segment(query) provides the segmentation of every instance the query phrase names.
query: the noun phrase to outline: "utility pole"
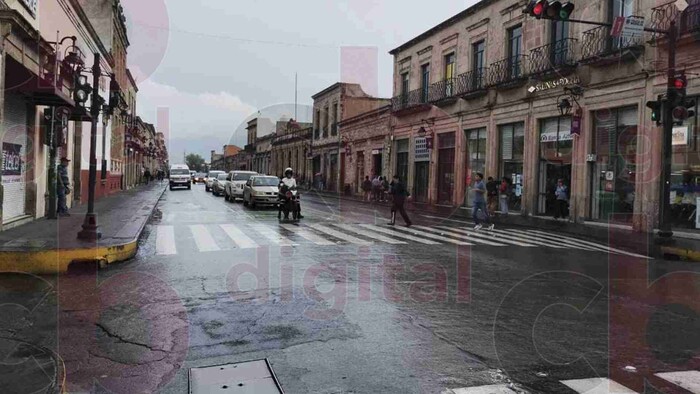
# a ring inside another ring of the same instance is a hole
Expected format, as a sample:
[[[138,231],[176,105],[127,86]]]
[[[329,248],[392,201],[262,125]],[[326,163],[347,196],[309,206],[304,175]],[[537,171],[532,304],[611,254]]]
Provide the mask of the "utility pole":
[[[672,137],[674,121],[673,118],[673,104],[670,100],[674,94],[672,83],[676,75],[676,56],[677,32],[675,20],[671,20],[667,35],[668,41],[668,58],[666,105],[663,106],[663,169],[660,201],[661,203],[659,211],[659,236],[663,238],[668,239],[672,237],[673,233],[671,229],[670,210],[671,177],[672,165]]]

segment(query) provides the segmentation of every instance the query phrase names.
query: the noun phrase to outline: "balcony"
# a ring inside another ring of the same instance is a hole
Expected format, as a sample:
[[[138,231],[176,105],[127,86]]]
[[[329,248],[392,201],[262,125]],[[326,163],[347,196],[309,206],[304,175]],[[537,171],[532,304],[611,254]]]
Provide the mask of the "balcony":
[[[603,61],[607,58],[614,57],[615,62],[625,52],[631,52],[636,49],[643,49],[644,43],[644,39],[643,35],[632,37],[610,37],[610,27],[604,26],[600,26],[583,32],[583,36],[581,48],[581,61],[592,62]],[[631,58],[636,58],[632,55]]]
[[[432,103],[438,103],[448,101],[452,101],[457,99],[457,78],[449,78],[430,85],[427,93],[428,97],[428,101]]]
[[[652,8],[651,24],[651,28],[661,30],[668,30],[672,21],[677,21],[680,14],[680,12],[676,6],[674,0],[666,4]],[[652,33],[653,40],[661,39],[666,36],[664,34],[656,33]],[[689,6],[688,9],[692,7],[694,6]]]
[[[457,94],[463,97],[465,96],[469,96],[484,92],[487,86],[487,68],[479,68],[481,69],[474,70],[461,74],[457,78]]]
[[[336,123],[332,123],[330,127],[331,136],[336,136],[338,133],[338,124]]]
[[[687,7],[685,11],[680,15],[680,34],[698,32],[700,29],[700,4],[694,4]]]
[[[558,72],[564,69],[571,68],[575,68],[577,63],[575,53],[576,40],[572,38],[566,38],[531,50],[529,57],[529,68],[530,74],[545,74],[553,72]]]
[[[528,73],[526,68],[527,64],[527,57],[524,55],[517,55],[492,63],[489,68],[489,86],[505,86],[514,85],[525,80],[525,77]]]
[[[424,89],[417,89],[404,94],[400,95],[392,99],[392,112],[398,112],[421,108],[427,105],[428,99]]]

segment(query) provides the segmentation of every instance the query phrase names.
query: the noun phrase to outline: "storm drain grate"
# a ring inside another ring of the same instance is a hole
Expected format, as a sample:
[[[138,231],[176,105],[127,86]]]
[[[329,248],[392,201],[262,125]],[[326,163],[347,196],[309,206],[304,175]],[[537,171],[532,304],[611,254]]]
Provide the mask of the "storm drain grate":
[[[284,394],[267,359],[197,368],[190,368],[189,373],[189,390],[190,394],[209,393],[216,393],[247,394],[251,393],[260,394]]]

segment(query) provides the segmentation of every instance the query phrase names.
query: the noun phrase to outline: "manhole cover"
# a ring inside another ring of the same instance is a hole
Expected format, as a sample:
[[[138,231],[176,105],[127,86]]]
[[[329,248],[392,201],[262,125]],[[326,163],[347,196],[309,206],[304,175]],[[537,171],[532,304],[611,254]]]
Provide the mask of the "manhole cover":
[[[240,394],[244,393],[267,394],[284,394],[267,359],[231,364],[227,364],[207,367],[193,368],[189,369],[189,392],[192,394],[205,393],[227,393]]]

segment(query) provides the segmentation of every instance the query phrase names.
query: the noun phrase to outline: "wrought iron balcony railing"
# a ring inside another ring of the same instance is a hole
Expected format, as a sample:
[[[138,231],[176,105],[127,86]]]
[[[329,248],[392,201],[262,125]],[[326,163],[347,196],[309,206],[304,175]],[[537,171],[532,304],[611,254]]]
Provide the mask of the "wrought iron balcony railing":
[[[697,32],[700,28],[700,4],[696,3],[687,7],[684,11],[680,16],[680,27],[681,33]]]
[[[428,102],[438,102],[446,99],[451,98],[456,96],[457,84],[457,78],[450,78],[438,82],[431,85],[428,92]]]
[[[427,98],[424,93],[423,95],[424,89],[417,89],[404,94],[397,96],[392,99],[392,111],[398,111],[417,106],[423,104],[427,103]]]
[[[457,95],[465,95],[486,89],[487,83],[487,68],[481,68],[461,74],[457,77]]]
[[[643,35],[631,37],[630,36],[614,37],[610,36],[610,27],[604,26],[600,26],[583,32],[581,51],[581,60],[588,60],[613,54],[620,51],[644,45],[644,39]]]
[[[652,8],[651,23],[651,28],[661,30],[668,30],[672,21],[676,21],[680,13],[676,5],[675,6],[675,0],[668,3]],[[658,39],[663,37],[663,34],[653,33],[652,36],[653,39]]]
[[[529,70],[531,74],[538,74],[552,71],[567,67],[572,67],[576,65],[575,48],[576,40],[572,38],[566,38],[531,50],[529,58]]]
[[[526,67],[527,66],[526,57],[525,55],[517,55],[492,63],[489,67],[489,86],[496,86],[510,83],[519,80],[528,74]]]

